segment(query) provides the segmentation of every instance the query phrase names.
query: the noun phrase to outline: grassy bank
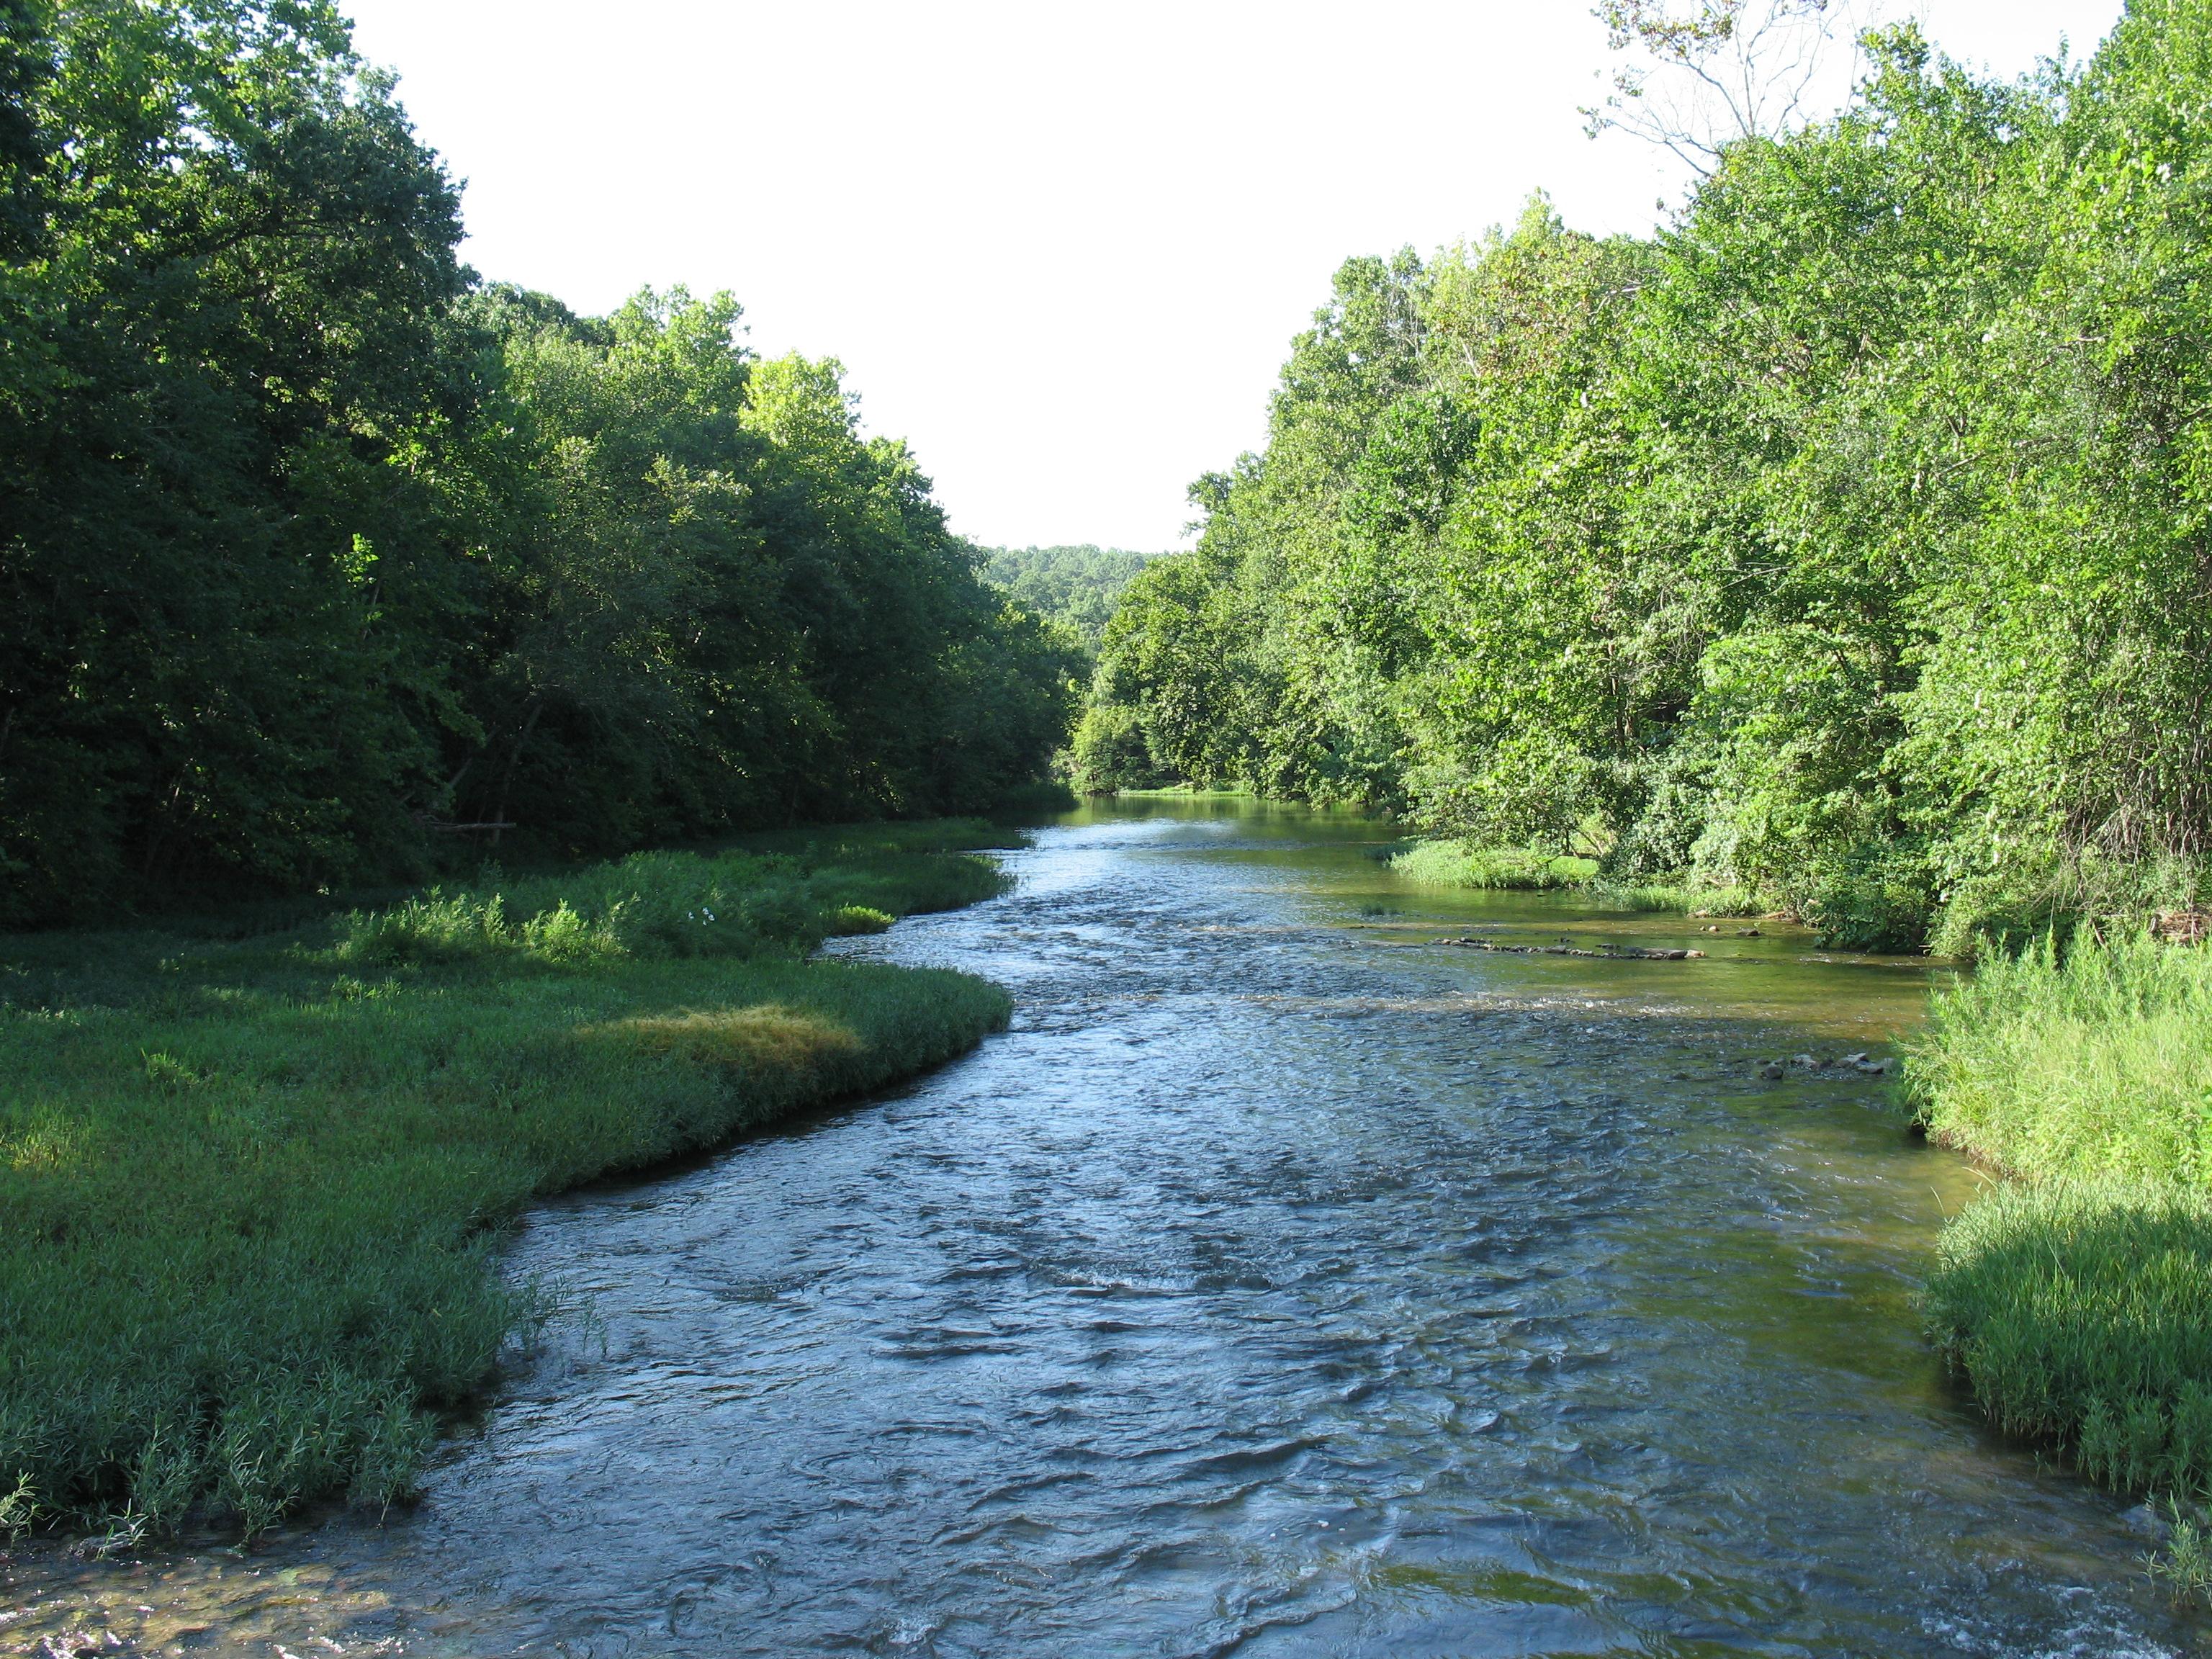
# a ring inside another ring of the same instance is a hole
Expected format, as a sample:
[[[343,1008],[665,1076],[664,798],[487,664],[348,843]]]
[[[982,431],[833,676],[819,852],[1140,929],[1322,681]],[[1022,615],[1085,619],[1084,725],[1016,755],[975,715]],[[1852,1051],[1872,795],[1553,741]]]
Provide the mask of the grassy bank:
[[[1743,888],[1716,888],[1687,881],[1620,882],[1604,878],[1598,860],[1530,849],[1485,848],[1462,841],[1440,839],[1419,842],[1389,859],[1390,868],[1406,878],[1430,884],[1486,890],[1582,890],[1626,910],[1721,916],[1759,916],[1773,908],[1763,896]]]
[[[375,1505],[406,1497],[443,1411],[483,1388],[504,1346],[543,1310],[495,1272],[496,1229],[533,1197],[711,1144],[785,1112],[882,1085],[960,1054],[1007,1017],[1004,994],[968,975],[801,958],[828,933],[880,929],[897,914],[965,904],[1000,889],[995,866],[954,849],[989,841],[979,825],[884,830],[719,855],[651,854],[565,875],[431,894],[274,937],[228,941],[149,934],[51,935],[6,941],[0,1011],[0,1531],[48,1525],[137,1535],[197,1514],[252,1532],[301,1502],[343,1496]]]
[[[1937,991],[1929,1028],[1909,1045],[1906,1076],[1917,1113],[1931,1136],[1977,1154],[2014,1177],[1971,1206],[1947,1229],[1925,1297],[1935,1338],[1999,1428],[2060,1448],[2087,1475],[2121,1489],[2202,1498],[2212,1492],[2212,952],[2140,937],[2105,944],[2083,939],[2062,958],[2046,945]]]

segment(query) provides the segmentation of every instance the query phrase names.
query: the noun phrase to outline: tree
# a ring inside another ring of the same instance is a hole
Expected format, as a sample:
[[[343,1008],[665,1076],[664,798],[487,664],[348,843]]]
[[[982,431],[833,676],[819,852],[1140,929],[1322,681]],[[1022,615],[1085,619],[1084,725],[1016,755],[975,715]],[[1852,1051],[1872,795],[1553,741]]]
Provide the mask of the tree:
[[[1602,0],[1594,14],[1606,25],[1608,46],[1619,58],[1604,103],[1584,110],[1591,135],[1615,127],[1667,149],[1700,175],[1710,173],[1729,146],[1752,138],[1778,138],[1838,104],[1856,82],[1864,64],[1858,43],[1881,15],[1880,0]]]

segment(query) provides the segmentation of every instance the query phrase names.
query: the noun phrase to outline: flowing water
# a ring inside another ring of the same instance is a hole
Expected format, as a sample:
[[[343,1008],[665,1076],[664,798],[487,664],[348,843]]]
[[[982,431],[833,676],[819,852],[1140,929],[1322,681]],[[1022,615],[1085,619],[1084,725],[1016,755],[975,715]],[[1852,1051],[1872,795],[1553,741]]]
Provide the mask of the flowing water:
[[[1821,954],[1802,931],[1622,915],[1565,896],[1454,893],[1403,883],[1373,856],[1389,830],[1359,819],[1207,799],[1125,800],[1066,817],[1007,860],[1020,884],[1007,898],[849,944],[859,953],[979,971],[1015,993],[1013,1030],[910,1089],[790,1126],[660,1179],[577,1193],[532,1214],[511,1261],[588,1297],[592,1316],[562,1327],[434,1471],[420,1509],[379,1525],[343,1518],[234,1553],[209,1547],[123,1564],[18,1563],[0,1644],[29,1651],[623,1655],[2150,1655],[2201,1650],[2143,1580],[2121,1504],[1989,1438],[1941,1381],[1910,1302],[1940,1220],[1975,1184],[1957,1158],[1909,1142],[1870,1077],[1832,1065],[1766,1079],[1763,1061],[1873,1050],[1919,1015],[1929,969]],[[1702,962],[1474,953],[1434,944],[1443,935],[1703,945]]]

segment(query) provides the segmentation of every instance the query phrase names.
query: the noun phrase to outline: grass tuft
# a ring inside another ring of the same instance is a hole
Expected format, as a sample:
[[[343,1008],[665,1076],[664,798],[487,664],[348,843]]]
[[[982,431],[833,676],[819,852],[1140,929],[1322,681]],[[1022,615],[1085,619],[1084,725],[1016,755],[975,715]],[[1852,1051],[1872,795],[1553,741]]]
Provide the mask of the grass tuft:
[[[873,1088],[953,1057],[1007,1018],[1004,994],[962,974],[803,957],[823,937],[989,896],[1004,884],[994,864],[951,850],[985,833],[957,824],[795,836],[717,855],[656,854],[571,872],[428,894],[291,935],[226,941],[111,933],[9,941],[0,1006],[0,1536],[41,1527],[84,1530],[118,1548],[198,1516],[252,1535],[301,1504],[342,1498],[374,1509],[407,1499],[445,1412],[484,1389],[506,1349],[547,1316],[542,1297],[496,1272],[497,1228],[534,1196],[708,1146],[793,1109]]]
[[[2089,1478],[2123,1491],[2203,1493],[2212,1480],[2212,1202],[2178,1189],[2110,1178],[2003,1183],[1965,1209],[1946,1231],[1924,1295],[1928,1316],[1939,1346],[2000,1431],[2060,1447]]]
[[[1632,883],[1606,879],[1597,860],[1524,848],[1483,848],[1467,842],[1444,839],[1395,843],[1377,852],[1402,877],[1431,884],[1486,890],[1551,890],[1580,889],[1626,910],[1748,917],[1767,914],[1771,908],[1761,895],[1741,887],[1717,888],[1686,881]]]
[[[2151,1579],[2164,1585],[2173,1601],[2179,1606],[2200,1607],[2212,1606],[2212,1528],[2208,1528],[2197,1514],[2185,1509],[2178,1500],[2168,1501],[2169,1536],[2164,1549],[2146,1558],[2143,1563]]]
[[[849,1026],[777,1003],[744,1007],[686,1011],[674,1014],[635,1017],[585,1030],[584,1036],[614,1042],[635,1053],[659,1057],[673,1055],[691,1062],[738,1067],[768,1066],[791,1070],[816,1069],[833,1057],[841,1059],[856,1053],[861,1046],[860,1035]]]
[[[1755,917],[1769,914],[1773,907],[1759,894],[1743,887],[1717,888],[1682,883],[1622,883],[1601,880],[1591,884],[1595,895],[1625,909],[1643,912],[1709,915],[1715,917]]]

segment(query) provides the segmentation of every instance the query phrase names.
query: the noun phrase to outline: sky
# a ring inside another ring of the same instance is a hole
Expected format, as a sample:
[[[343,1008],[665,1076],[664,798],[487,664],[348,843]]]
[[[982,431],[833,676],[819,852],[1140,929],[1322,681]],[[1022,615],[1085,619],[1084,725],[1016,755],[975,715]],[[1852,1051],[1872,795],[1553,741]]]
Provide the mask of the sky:
[[[1188,481],[1261,446],[1275,375],[1345,258],[1412,246],[1425,253],[1510,222],[1540,188],[1572,226],[1598,233],[1647,231],[1686,179],[1662,152],[1621,132],[1589,139],[1580,109],[1601,100],[1611,60],[1586,0],[350,0],[358,48],[394,71],[418,132],[465,185],[465,258],[485,276],[549,291],[582,313],[605,313],[643,285],[737,295],[756,351],[839,358],[868,431],[907,439],[959,532],[986,544],[1100,544],[1152,550],[1182,544]],[[1954,58],[2009,77],[2069,40],[2084,56],[2118,17],[2120,0],[1916,0],[1929,38]]]

